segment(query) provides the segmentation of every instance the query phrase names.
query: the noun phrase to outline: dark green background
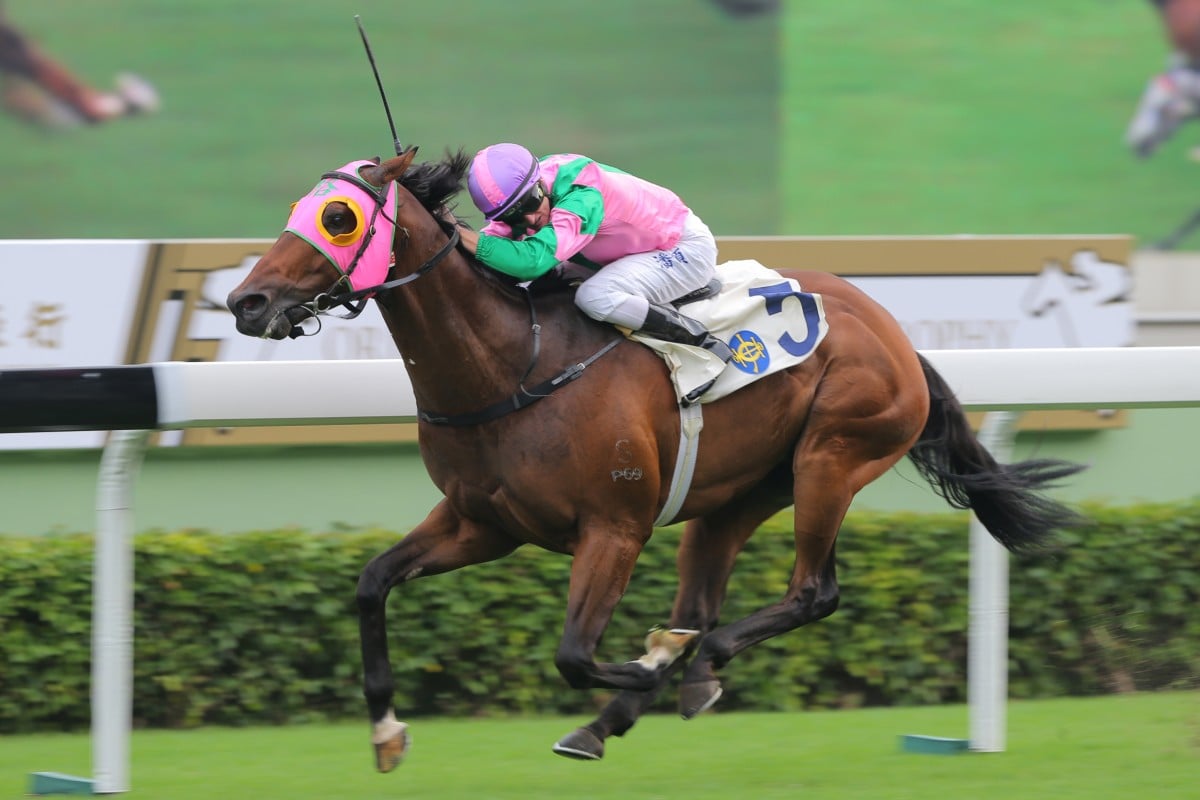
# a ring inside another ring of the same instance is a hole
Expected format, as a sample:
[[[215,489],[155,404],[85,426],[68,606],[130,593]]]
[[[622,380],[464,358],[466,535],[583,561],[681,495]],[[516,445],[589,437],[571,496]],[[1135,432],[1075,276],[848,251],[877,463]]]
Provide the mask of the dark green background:
[[[1200,203],[1200,165],[1188,163],[1184,153],[1197,142],[1196,127],[1183,128],[1161,152],[1145,162],[1135,159],[1122,138],[1147,79],[1166,65],[1167,48],[1158,16],[1145,0],[920,0],[916,2],[819,0],[789,3],[784,26],[782,172],[785,232],[795,234],[1026,234],[1133,233],[1141,240],[1156,239]]]
[[[119,70],[133,70],[156,82],[164,109],[154,117],[49,135],[0,116],[0,237],[274,237],[288,205],[320,172],[357,156],[390,154],[391,138],[352,16],[361,14],[372,41],[402,139],[434,158],[448,146],[472,150],[496,140],[519,140],[537,151],[578,150],[676,188],[720,234],[1133,233],[1143,240],[1160,236],[1200,202],[1195,186],[1200,169],[1185,157],[1198,137],[1187,127],[1150,161],[1137,161],[1123,145],[1122,134],[1147,78],[1163,67],[1168,49],[1151,5],[1133,0],[919,0],[794,0],[775,13],[735,18],[709,0],[615,0],[606,3],[338,0],[89,0],[16,0],[5,4],[10,18],[83,75],[105,86]]]
[[[82,74],[107,87],[119,70],[136,71],[157,85],[164,104],[158,115],[51,134],[0,116],[0,171],[7,191],[0,193],[0,238],[63,237],[195,238],[274,237],[281,230],[289,203],[310,188],[321,173],[352,159],[392,153],[392,141],[376,85],[354,23],[355,13],[364,21],[403,144],[420,144],[424,157],[437,158],[449,147],[473,151],[494,141],[518,141],[538,152],[577,151],[672,187],[720,234],[777,232],[778,15],[734,18],[705,0],[611,0],[601,3],[565,3],[555,0],[402,2],[375,0],[170,0],[42,0],[6,3],[9,18]]]

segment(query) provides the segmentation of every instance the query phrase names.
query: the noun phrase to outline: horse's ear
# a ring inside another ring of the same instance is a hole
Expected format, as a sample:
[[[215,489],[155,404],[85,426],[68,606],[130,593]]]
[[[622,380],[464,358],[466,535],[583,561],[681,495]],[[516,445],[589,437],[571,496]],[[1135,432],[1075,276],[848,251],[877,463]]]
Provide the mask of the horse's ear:
[[[412,146],[400,154],[384,161],[377,167],[363,169],[362,176],[376,186],[386,186],[401,177],[410,166],[418,150],[417,146]]]

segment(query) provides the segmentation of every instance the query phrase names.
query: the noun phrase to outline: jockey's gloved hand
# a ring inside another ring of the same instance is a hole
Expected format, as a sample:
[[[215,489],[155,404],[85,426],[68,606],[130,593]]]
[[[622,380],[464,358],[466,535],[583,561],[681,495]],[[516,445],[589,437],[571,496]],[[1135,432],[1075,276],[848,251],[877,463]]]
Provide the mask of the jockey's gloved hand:
[[[569,261],[564,261],[558,263],[553,270],[556,276],[562,281],[573,287],[577,286],[589,277],[595,273],[584,267]]]

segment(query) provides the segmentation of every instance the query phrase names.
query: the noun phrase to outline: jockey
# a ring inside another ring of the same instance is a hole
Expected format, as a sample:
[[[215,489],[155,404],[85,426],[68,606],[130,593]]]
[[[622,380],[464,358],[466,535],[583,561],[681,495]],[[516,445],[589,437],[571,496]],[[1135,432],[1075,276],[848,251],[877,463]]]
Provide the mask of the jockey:
[[[501,142],[477,152],[469,169],[468,187],[471,198],[488,222],[480,232],[462,231],[463,244],[482,264],[521,280],[532,280],[567,262],[588,274],[575,295],[575,304],[589,317],[674,342],[702,347],[726,362],[733,358],[730,348],[694,319],[679,313],[670,302],[706,286],[715,276],[717,249],[711,230],[672,191],[577,154],[557,154],[538,159],[523,146]],[[692,401],[709,388],[704,386],[688,395]]]

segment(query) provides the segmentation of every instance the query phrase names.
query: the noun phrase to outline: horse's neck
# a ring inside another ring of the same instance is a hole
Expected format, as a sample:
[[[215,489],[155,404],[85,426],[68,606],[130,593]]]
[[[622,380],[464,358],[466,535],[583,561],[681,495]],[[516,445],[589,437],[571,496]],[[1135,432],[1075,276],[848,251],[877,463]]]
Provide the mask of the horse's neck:
[[[513,391],[530,361],[532,342],[531,321],[527,304],[518,294],[503,290],[478,272],[456,248],[418,279],[392,290],[378,304],[408,371],[419,406],[447,414],[474,410],[503,394]],[[402,255],[412,260],[397,272],[410,272],[436,253],[447,239],[436,225],[432,230],[412,231],[410,241],[402,246]]]

